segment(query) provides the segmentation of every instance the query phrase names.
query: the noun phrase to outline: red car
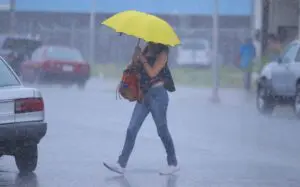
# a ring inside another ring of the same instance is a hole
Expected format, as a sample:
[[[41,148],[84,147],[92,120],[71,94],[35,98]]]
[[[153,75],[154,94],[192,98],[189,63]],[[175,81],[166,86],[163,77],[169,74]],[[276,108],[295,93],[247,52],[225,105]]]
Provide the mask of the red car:
[[[23,81],[33,83],[48,82],[55,83],[59,83],[78,84],[79,88],[83,88],[90,77],[90,66],[83,58],[79,50],[74,48],[67,47],[61,46],[42,46],[33,52],[30,60],[23,62],[21,66],[21,76]]]

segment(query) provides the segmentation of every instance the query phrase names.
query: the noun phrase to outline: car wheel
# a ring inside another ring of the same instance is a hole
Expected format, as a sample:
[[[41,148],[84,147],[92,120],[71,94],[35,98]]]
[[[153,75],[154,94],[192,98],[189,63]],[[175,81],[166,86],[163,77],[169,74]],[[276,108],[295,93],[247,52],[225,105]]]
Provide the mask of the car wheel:
[[[293,107],[295,115],[300,119],[300,84],[297,84],[296,88],[296,92],[295,96],[294,103]]]
[[[84,90],[86,86],[86,81],[81,81],[83,82],[78,82],[77,85],[80,90]]]
[[[15,155],[14,154],[16,164],[18,168],[21,173],[25,173],[32,172],[36,169],[37,165],[38,157],[38,151],[37,144],[33,144],[35,145],[26,145],[17,148]]]
[[[267,115],[271,115],[272,114],[275,107],[274,101],[273,101],[272,97],[268,95],[267,89],[263,86],[259,86],[258,90],[257,91],[256,102],[256,106],[258,110],[261,114]]]

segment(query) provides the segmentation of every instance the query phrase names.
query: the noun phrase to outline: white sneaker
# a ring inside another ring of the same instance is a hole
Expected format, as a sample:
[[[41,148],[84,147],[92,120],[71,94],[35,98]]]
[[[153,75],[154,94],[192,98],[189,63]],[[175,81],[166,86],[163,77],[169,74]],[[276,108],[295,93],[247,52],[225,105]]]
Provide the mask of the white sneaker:
[[[158,173],[161,175],[170,175],[174,174],[180,170],[179,166],[167,166],[167,167],[163,169]]]
[[[108,164],[104,162],[103,161],[103,165],[110,170],[119,174],[124,174],[125,170],[125,168],[121,167],[119,163],[112,164]]]

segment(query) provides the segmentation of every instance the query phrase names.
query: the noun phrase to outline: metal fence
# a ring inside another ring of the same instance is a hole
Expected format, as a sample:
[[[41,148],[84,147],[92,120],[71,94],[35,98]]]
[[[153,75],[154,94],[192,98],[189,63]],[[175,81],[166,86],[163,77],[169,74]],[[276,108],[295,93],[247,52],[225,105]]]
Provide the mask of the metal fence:
[[[45,44],[55,44],[71,46],[78,48],[82,53],[86,59],[88,59],[89,51],[89,28],[84,28],[73,25],[69,27],[64,27],[56,25],[48,26],[50,25],[45,26],[39,23],[32,25],[19,25],[19,32],[39,35]],[[129,60],[137,40],[135,38],[123,35],[121,36],[110,29],[103,26],[97,28],[95,39],[95,48],[96,50],[94,59],[96,59],[95,63],[128,63]],[[220,47],[219,51],[222,58],[225,63],[231,63],[235,60],[238,50],[238,48],[243,39],[250,36],[250,32],[248,28],[242,28],[240,29],[220,29],[219,34]],[[211,40],[212,36],[212,29],[187,29],[177,28],[176,31],[181,39],[186,38],[195,38]],[[177,52],[176,47],[171,50],[170,57],[170,64],[176,64],[176,58]]]

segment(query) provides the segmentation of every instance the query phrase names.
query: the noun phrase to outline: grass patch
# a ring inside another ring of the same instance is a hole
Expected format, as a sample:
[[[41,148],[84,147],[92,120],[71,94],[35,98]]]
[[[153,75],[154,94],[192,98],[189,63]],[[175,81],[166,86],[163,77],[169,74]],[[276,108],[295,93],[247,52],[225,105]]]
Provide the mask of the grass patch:
[[[185,68],[173,68],[172,71],[175,81],[181,84],[193,86],[204,87],[212,87],[213,83],[213,74],[212,69],[207,69]],[[233,68],[224,67],[220,68],[220,87],[233,88],[237,88],[242,86],[242,72]]]
[[[190,86],[205,87],[212,87],[213,83],[213,75],[211,69],[189,68],[172,68],[171,70],[176,84],[181,84]],[[231,67],[220,67],[220,87],[229,88],[238,88],[242,87],[243,83],[243,73],[239,70],[235,68]],[[123,69],[125,68],[125,65],[103,64],[97,64],[92,67],[92,75],[96,76],[100,75],[106,78],[111,78],[118,79],[121,77]]]

